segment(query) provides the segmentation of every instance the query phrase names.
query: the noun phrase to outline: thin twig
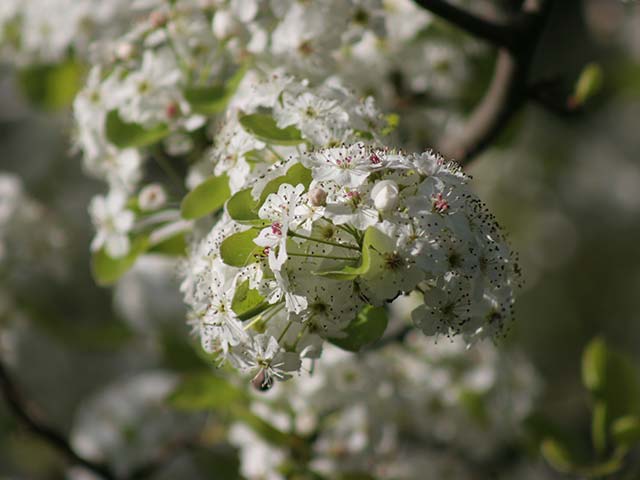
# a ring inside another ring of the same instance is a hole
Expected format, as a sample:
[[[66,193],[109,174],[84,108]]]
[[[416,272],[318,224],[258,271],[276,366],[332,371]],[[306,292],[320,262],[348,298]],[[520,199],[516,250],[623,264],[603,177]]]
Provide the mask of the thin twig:
[[[499,46],[493,78],[485,95],[473,111],[461,134],[444,139],[439,146],[439,150],[447,156],[454,158],[463,165],[493,142],[508,125],[513,116],[517,113],[530,97],[530,91],[527,86],[530,68],[552,5],[552,0],[525,0],[519,14],[506,27],[483,20],[470,13],[463,12],[441,0],[417,0],[418,4],[462,28]],[[492,27],[497,33],[489,38],[486,29]]]

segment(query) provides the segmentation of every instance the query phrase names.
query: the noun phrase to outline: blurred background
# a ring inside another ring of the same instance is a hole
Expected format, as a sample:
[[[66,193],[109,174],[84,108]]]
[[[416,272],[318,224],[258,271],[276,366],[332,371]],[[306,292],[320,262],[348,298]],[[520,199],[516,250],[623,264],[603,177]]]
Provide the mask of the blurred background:
[[[640,100],[640,5],[616,0],[557,1],[534,64],[532,78],[558,78],[570,87],[586,63],[595,62],[603,69],[603,87],[581,113],[562,117],[530,102],[495,143],[468,166],[477,193],[490,205],[518,253],[525,281],[516,305],[517,319],[503,347],[518,349],[532,362],[544,385],[536,408],[568,430],[588,439],[591,419],[590,402],[580,378],[581,356],[585,345],[599,334],[613,347],[632,356],[640,367]],[[21,176],[25,194],[39,204],[37,220],[23,231],[5,235],[50,236],[54,224],[58,235],[16,268],[1,263],[0,342],[3,358],[17,378],[22,391],[60,431],[68,432],[92,420],[91,409],[105,409],[105,387],[126,393],[128,383],[139,384],[150,375],[158,376],[153,388],[168,392],[178,373],[201,367],[186,327],[174,262],[158,257],[144,258],[145,268],[133,269],[114,290],[97,287],[91,277],[89,246],[93,232],[86,209],[89,199],[103,187],[83,174],[80,160],[67,139],[74,128],[69,111],[44,111],[28,102],[10,65],[0,69],[0,171]],[[0,478],[64,478],[70,474],[61,455],[27,432],[0,401]],[[155,400],[145,401],[132,393],[127,420],[133,433],[138,422],[153,421],[155,429],[144,434],[159,438],[180,430],[187,431],[207,419],[197,414],[180,414],[168,411]],[[203,458],[178,458],[156,478],[227,478]],[[562,478],[544,464],[530,478]],[[109,428],[86,424],[83,431],[105,432]],[[44,256],[60,259],[59,265],[47,265]],[[113,453],[121,459],[133,451]]]

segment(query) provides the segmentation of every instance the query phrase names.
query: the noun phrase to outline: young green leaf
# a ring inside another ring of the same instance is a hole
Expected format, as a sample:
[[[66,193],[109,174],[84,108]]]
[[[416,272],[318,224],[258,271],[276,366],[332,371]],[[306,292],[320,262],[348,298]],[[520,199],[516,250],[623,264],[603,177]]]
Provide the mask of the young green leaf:
[[[186,195],[183,200],[181,206],[181,214],[184,219],[197,219],[220,209],[231,194],[230,189],[228,184],[229,180],[227,174],[216,177],[211,177],[202,182]]]
[[[246,280],[237,286],[232,302],[232,309],[236,314],[240,320],[246,320],[253,317],[268,308],[270,304],[260,295],[258,291],[249,287],[249,280]]]
[[[120,148],[138,148],[147,146],[155,143],[162,139],[169,134],[169,127],[163,123],[150,128],[146,128],[138,124],[125,122],[119,115],[118,110],[113,110],[107,113],[105,129],[107,139],[114,145]]]
[[[71,104],[78,90],[82,87],[84,70],[84,66],[73,60],[68,60],[60,63],[35,65],[18,71],[18,83],[23,93],[33,105],[46,109],[55,110],[67,107]]]
[[[583,383],[590,391],[595,392],[602,390],[605,384],[605,380],[607,359],[607,349],[604,340],[600,338],[596,338],[590,342],[584,351],[582,359],[582,373]]]
[[[370,227],[364,232],[361,256],[359,264],[357,266],[347,265],[338,270],[315,272],[316,275],[337,280],[341,280],[346,281],[355,279],[359,276],[366,274],[368,272],[371,265],[371,249],[378,245],[384,235],[376,229],[372,227]]]
[[[156,253],[169,256],[185,256],[187,251],[186,232],[180,232],[152,246],[148,250],[149,253]]]
[[[260,140],[264,141],[271,144],[282,145],[296,145],[304,142],[300,132],[295,126],[289,126],[283,129],[279,128],[272,116],[260,113],[253,113],[255,114],[243,115],[238,119],[245,130],[253,135]]]
[[[253,240],[256,238],[260,230],[255,228],[251,228],[245,231],[236,233],[226,238],[220,245],[220,255],[224,263],[231,266],[242,267],[254,262],[257,260],[258,256],[262,254],[263,248],[255,244]]]
[[[285,175],[276,178],[267,183],[262,192],[258,204],[259,206],[263,205],[269,195],[277,192],[280,186],[286,183],[295,186],[302,183],[307,189],[312,181],[312,175],[311,171],[299,163],[297,163],[288,169]]]
[[[99,285],[104,286],[110,285],[114,283],[133,266],[138,256],[142,254],[147,250],[148,244],[148,240],[146,236],[141,236],[133,240],[129,253],[122,258],[114,259],[107,254],[103,248],[93,253],[92,260],[92,273],[94,278]]]
[[[167,398],[167,402],[173,407],[180,410],[191,411],[196,411],[218,409],[222,410],[226,409],[232,404],[245,401],[246,397],[244,392],[224,379],[216,376],[209,372],[204,372],[187,376]]]
[[[259,218],[258,213],[258,202],[254,200],[251,194],[251,188],[247,188],[236,193],[226,202],[225,208],[230,217],[239,223],[250,225],[263,225],[269,223]]]
[[[634,415],[628,415],[620,418],[613,423],[612,428],[612,435],[617,445],[626,447],[630,447],[636,444],[640,443],[640,416]]]
[[[583,357],[583,379],[585,386],[589,389],[596,400],[604,402],[607,407],[607,418],[609,423],[622,416],[633,414],[640,415],[640,374],[632,359],[622,353],[609,348],[602,339],[595,339],[586,348]]]
[[[206,115],[213,115],[219,113],[224,110],[229,100],[233,95],[246,72],[246,66],[238,69],[232,77],[227,82],[223,84],[204,86],[199,86],[193,85],[188,87],[183,91],[185,98],[192,108],[195,113]]]
[[[570,473],[576,469],[577,467],[573,459],[568,447],[558,440],[553,438],[546,438],[541,445],[541,452],[546,461],[558,471],[564,473]]]
[[[381,338],[387,326],[388,320],[386,309],[383,307],[375,307],[368,305],[363,308],[358,314],[356,318],[343,330],[346,334],[346,337],[329,339],[330,342],[345,350],[356,352],[360,350],[365,346],[371,344]]]

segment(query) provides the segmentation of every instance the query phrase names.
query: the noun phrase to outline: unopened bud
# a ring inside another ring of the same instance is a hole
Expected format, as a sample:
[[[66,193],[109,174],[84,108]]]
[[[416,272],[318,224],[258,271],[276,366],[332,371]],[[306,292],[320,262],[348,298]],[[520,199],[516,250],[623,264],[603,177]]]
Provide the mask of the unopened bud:
[[[237,22],[231,13],[231,12],[224,10],[219,10],[214,16],[212,23],[212,29],[215,37],[221,40],[228,38],[232,36],[237,27]]]
[[[138,197],[140,209],[144,211],[151,211],[156,210],[164,205],[167,199],[166,193],[163,187],[158,184],[150,184],[142,189]]]
[[[317,207],[326,205],[327,192],[321,188],[315,187],[310,190],[308,194],[309,201],[311,205]]]
[[[117,45],[115,50],[115,54],[118,59],[123,61],[130,60],[133,56],[135,51],[135,47],[131,43],[127,42],[122,42]]]
[[[151,23],[151,25],[155,28],[159,28],[164,26],[168,20],[166,15],[162,12],[158,11],[155,11],[150,14],[149,19]]]
[[[371,197],[373,200],[375,207],[380,211],[386,211],[394,209],[398,203],[399,188],[396,182],[389,180],[383,180],[376,183],[371,192]]]

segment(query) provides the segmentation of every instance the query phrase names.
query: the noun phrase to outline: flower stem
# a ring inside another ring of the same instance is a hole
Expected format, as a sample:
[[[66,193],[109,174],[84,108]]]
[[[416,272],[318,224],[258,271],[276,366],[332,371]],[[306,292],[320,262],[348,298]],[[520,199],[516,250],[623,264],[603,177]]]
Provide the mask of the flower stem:
[[[289,320],[286,326],[281,333],[278,338],[278,342],[279,344],[284,337],[293,322],[292,320]]]
[[[358,261],[360,257],[349,257],[335,256],[316,254],[293,253],[287,252],[288,256],[306,257],[317,258],[323,258],[337,260]]]
[[[360,251],[360,249],[358,246],[347,244],[343,244],[313,237],[308,236],[296,233],[291,230],[288,232],[289,236],[296,237],[308,240],[319,243],[321,243],[338,247],[350,249]]]

